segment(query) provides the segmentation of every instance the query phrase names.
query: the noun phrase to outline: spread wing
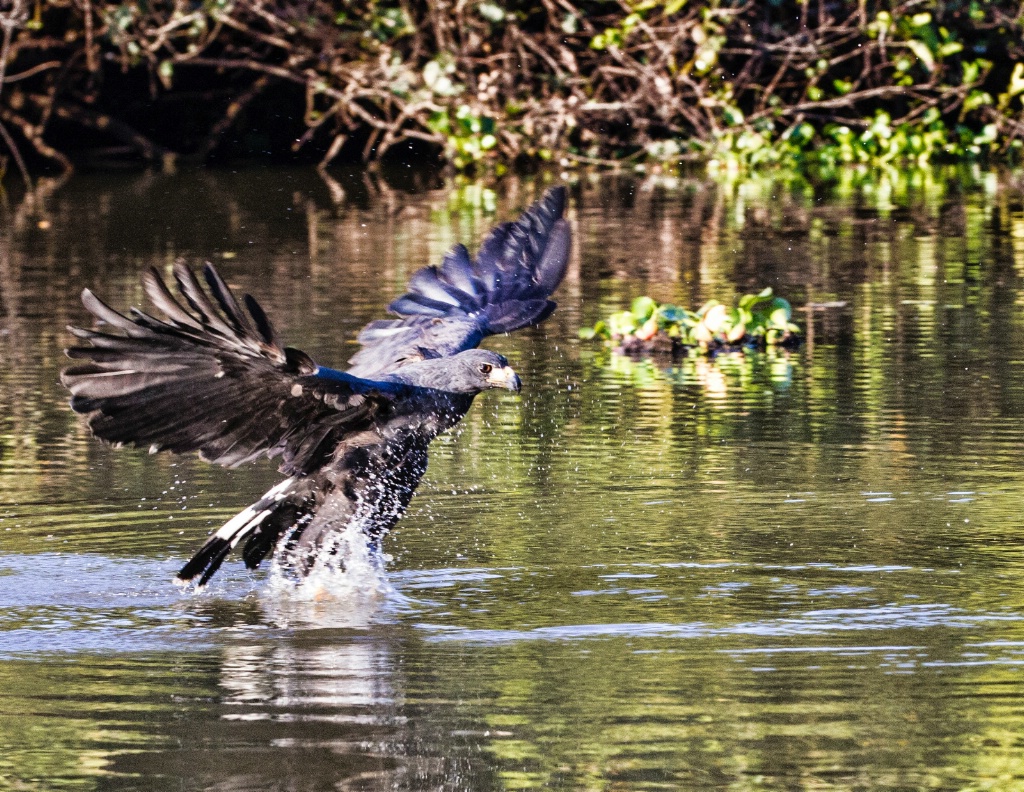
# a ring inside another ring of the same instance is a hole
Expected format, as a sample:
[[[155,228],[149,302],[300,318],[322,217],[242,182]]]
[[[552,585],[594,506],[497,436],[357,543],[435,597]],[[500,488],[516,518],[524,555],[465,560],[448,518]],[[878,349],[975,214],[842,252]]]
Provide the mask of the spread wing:
[[[549,298],[565,275],[571,247],[570,227],[563,217],[566,200],[565,187],[555,187],[514,222],[499,225],[490,232],[473,261],[464,245],[456,245],[444,258],[441,265],[422,268],[409,279],[408,292],[391,303],[387,309],[402,318],[372,322],[363,329],[358,338],[363,347],[350,361],[349,373],[361,377],[378,377],[409,363],[429,357],[445,357],[477,346],[488,335],[509,332],[544,321],[557,305]]]
[[[325,463],[344,436],[386,414],[393,402],[402,395],[401,386],[369,381],[318,366],[303,352],[283,346],[258,302],[246,294],[244,311],[211,264],[203,268],[208,292],[190,269],[179,263],[173,270],[182,301],[175,297],[154,269],[144,275],[144,285],[150,301],[167,317],[163,321],[133,308],[130,317],[117,313],[86,289],[82,297],[85,307],[111,330],[68,329],[89,345],[67,349],[69,357],[89,361],[62,371],[61,382],[72,392],[71,408],[87,415],[92,433],[107,441],[176,452],[198,451],[205,460],[232,467],[263,455],[283,457],[282,472],[305,475]]]

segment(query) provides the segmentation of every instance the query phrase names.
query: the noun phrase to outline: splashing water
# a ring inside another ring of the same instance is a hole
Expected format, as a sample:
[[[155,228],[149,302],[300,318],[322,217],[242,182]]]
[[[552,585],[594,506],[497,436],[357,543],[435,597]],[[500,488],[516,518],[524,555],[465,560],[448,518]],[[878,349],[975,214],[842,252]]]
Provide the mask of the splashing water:
[[[320,550],[313,565],[305,576],[299,577],[294,569],[280,553],[275,556],[262,598],[266,613],[280,624],[302,624],[310,626],[341,628],[360,628],[368,626],[375,616],[394,599],[400,597],[387,578],[386,565],[391,559],[367,536],[364,520],[357,519],[329,538]]]

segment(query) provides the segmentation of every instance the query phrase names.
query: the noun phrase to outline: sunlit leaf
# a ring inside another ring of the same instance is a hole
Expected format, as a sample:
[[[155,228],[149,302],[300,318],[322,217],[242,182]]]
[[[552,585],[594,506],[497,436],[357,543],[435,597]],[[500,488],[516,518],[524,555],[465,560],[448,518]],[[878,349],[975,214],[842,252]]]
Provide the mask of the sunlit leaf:
[[[485,19],[493,23],[499,23],[504,20],[506,13],[501,6],[494,2],[481,2],[477,7],[478,13]]]
[[[657,302],[650,297],[644,296],[635,298],[631,305],[631,311],[633,316],[639,322],[644,322],[651,316],[657,308]]]
[[[911,40],[906,43],[908,47],[921,62],[929,72],[933,70],[935,65],[934,55],[924,42],[917,40]]]
[[[641,340],[647,341],[654,337],[658,331],[658,326],[656,318],[652,316],[639,328],[634,332],[635,336]]]
[[[717,304],[709,309],[703,317],[702,322],[712,333],[717,333],[722,331],[728,324],[728,312],[725,306],[721,304]]]
[[[691,334],[694,341],[700,344],[709,344],[713,339],[713,332],[702,322],[694,327]]]
[[[792,309],[790,303],[782,297],[774,297],[769,306],[769,310],[772,317],[776,316],[780,311],[784,318],[782,322],[784,325],[790,318],[792,314]]]

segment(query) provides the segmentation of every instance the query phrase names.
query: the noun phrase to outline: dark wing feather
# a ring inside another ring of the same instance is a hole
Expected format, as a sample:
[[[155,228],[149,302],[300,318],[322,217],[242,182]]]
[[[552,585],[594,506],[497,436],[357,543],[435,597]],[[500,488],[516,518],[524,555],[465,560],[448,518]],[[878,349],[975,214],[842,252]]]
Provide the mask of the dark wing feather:
[[[361,377],[379,377],[408,363],[423,359],[425,350],[441,358],[475,347],[488,335],[505,333],[543,321],[557,305],[549,299],[565,274],[571,247],[569,223],[563,218],[566,200],[565,187],[555,187],[516,221],[499,225],[489,233],[473,262],[464,246],[456,245],[444,258],[440,267],[432,266],[417,271],[410,279],[407,292],[387,307],[401,319],[376,321],[366,326],[357,338],[364,347],[350,360],[349,373]]]
[[[87,415],[91,431],[106,441],[180,452],[198,451],[204,459],[231,467],[263,455],[283,457],[282,471],[305,475],[326,462],[344,436],[385,416],[402,389],[397,385],[367,381],[317,366],[304,352],[283,347],[265,314],[247,294],[244,311],[212,265],[203,270],[209,294],[189,268],[177,264],[173,274],[188,308],[178,301],[154,269],[145,275],[144,286],[151,301],[167,318],[160,320],[134,309],[130,318],[111,309],[86,289],[82,302],[92,314],[115,331],[69,328],[73,334],[89,344],[68,349],[68,356],[87,362],[65,369],[60,380],[72,392],[71,408]]]

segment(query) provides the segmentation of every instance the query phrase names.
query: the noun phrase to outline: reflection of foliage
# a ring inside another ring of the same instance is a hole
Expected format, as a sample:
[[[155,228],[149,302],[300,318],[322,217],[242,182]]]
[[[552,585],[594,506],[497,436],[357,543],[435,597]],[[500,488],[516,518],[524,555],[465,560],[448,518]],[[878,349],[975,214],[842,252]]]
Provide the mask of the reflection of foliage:
[[[100,656],[60,663],[4,659],[0,664],[0,679],[4,690],[5,710],[0,719],[0,744],[5,748],[0,759],[0,788],[16,790],[95,789],[100,776],[104,775],[115,757],[110,747],[115,744],[121,753],[138,752],[152,748],[162,741],[146,728],[140,710],[150,719],[155,711],[168,712],[170,698],[181,691],[180,667],[171,659],[162,674],[160,662],[147,663],[144,671],[125,672],[124,664]],[[115,699],[133,702],[137,707],[113,717],[99,701]],[[61,690],[60,705],[52,703],[49,691]],[[77,717],[66,716],[73,708]]]
[[[678,351],[685,347],[695,347],[705,352],[744,347],[772,347],[793,341],[800,329],[791,322],[792,308],[787,300],[774,295],[770,287],[756,294],[747,294],[740,297],[736,307],[729,308],[716,300],[709,300],[695,312],[669,304],[660,304],[646,295],[633,300],[630,310],[617,312],[598,322],[591,328],[582,328],[579,334],[582,339],[599,338],[625,352]]]
[[[792,383],[795,360],[788,350],[771,347],[763,352],[724,352],[712,357],[700,355],[687,355],[674,360],[670,365],[659,365],[648,358],[640,359],[612,352],[607,360],[608,375],[642,389],[663,387],[662,383],[673,383],[683,385],[697,385],[706,396],[712,399],[724,398],[732,389],[747,393],[754,393],[764,389],[783,390]]]

